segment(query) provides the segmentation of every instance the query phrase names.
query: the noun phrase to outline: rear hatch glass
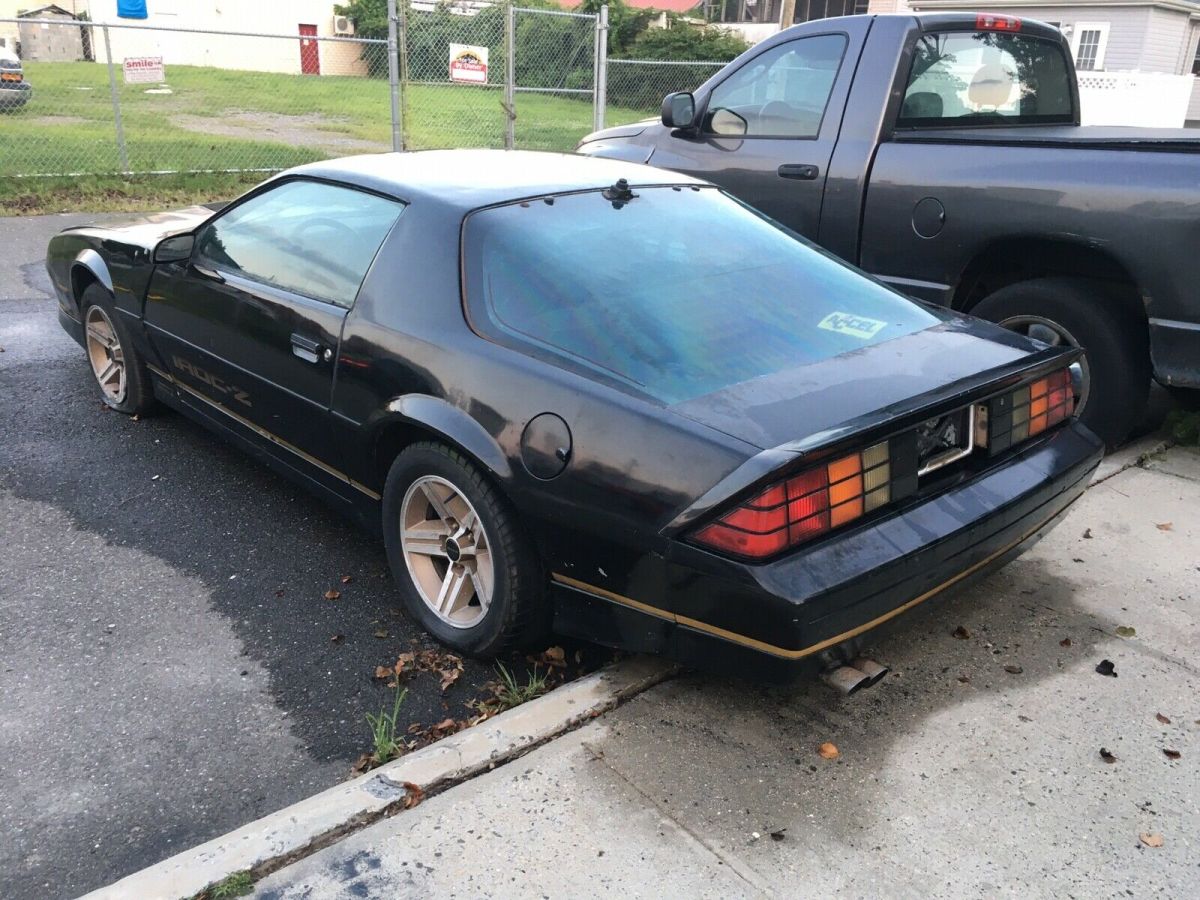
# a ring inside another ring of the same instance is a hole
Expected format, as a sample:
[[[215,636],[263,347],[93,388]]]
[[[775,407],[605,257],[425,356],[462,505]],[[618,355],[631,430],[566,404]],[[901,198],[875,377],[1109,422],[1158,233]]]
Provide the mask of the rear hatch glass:
[[[670,405],[760,376],[852,352],[930,327],[941,320],[933,313],[867,277],[714,188],[668,187],[638,188],[632,200],[596,191],[516,203],[476,211],[467,220],[464,239],[467,302],[472,325],[485,336],[559,365],[630,388]]]

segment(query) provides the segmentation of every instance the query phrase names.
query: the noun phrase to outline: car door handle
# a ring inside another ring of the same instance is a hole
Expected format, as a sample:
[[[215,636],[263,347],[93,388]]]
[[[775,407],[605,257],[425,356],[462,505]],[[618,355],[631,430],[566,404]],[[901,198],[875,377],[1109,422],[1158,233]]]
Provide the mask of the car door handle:
[[[780,177],[799,180],[815,180],[819,174],[819,167],[811,164],[783,164],[778,167],[777,173]]]
[[[323,345],[316,340],[294,332],[291,336],[291,344],[293,354],[304,361],[315,364],[323,360],[328,362],[332,357],[332,349]]]

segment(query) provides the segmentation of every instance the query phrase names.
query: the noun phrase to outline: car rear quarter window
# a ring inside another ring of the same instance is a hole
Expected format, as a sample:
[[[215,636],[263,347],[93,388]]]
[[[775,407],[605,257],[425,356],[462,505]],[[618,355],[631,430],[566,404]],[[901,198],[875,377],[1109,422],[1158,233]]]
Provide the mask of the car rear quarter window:
[[[917,40],[913,61],[897,125],[902,128],[934,128],[1003,125],[1071,123],[1074,117],[1070,87],[1072,81],[1064,47],[1060,42],[1039,36],[988,31],[932,33],[924,35]]]
[[[285,182],[243,202],[205,226],[198,237],[197,256],[216,268],[256,281],[346,308],[350,307],[381,244],[405,207],[402,203],[359,190],[316,181],[297,180]]]
[[[468,312],[473,327],[489,338],[555,364],[630,389],[669,405],[773,372],[847,353],[931,326],[940,320],[931,312],[865,276],[715,188],[638,188],[633,200],[610,199],[598,191],[526,201],[478,211],[468,216],[463,240]]]

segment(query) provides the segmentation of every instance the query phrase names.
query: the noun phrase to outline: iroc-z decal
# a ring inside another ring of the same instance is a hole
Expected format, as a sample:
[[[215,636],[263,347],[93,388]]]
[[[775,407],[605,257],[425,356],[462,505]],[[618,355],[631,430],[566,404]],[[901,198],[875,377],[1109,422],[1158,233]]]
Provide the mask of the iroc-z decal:
[[[176,355],[172,359],[172,363],[177,370],[181,370],[197,380],[207,385],[216,391],[239,402],[248,407],[252,406],[250,395],[245,391],[228,383],[219,377],[194,364]]]

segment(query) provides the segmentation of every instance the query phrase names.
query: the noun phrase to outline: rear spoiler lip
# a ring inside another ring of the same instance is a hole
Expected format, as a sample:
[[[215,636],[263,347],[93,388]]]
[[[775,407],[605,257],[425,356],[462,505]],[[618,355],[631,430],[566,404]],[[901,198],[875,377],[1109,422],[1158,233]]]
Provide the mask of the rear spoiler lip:
[[[802,460],[829,455],[840,450],[848,443],[864,447],[930,418],[941,415],[973,401],[982,400],[1075,362],[1084,352],[1077,348],[1049,347],[1005,365],[976,373],[921,395],[919,405],[906,401],[882,408],[829,429],[759,452],[740,465],[680,513],[659,532],[663,537],[671,538],[728,505],[739,495],[767,481],[779,479],[781,468],[796,468]]]

